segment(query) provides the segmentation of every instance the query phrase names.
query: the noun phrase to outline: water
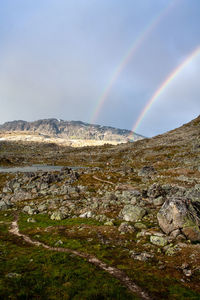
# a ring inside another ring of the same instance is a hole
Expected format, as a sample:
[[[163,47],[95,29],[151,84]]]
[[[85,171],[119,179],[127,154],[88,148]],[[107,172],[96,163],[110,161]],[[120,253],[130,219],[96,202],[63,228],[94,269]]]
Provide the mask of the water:
[[[62,166],[44,165],[40,165],[34,164],[30,166],[18,167],[12,167],[8,168],[4,167],[0,167],[0,173],[13,173],[20,172],[24,173],[29,172],[36,172],[43,171],[41,172],[56,171],[62,171],[60,170],[64,167]]]

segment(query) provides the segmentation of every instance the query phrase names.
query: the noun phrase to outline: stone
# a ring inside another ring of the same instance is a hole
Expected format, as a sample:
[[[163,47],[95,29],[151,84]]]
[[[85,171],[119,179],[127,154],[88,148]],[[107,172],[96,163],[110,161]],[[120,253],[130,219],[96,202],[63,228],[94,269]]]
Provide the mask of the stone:
[[[158,206],[159,206],[163,205],[164,201],[164,200],[163,196],[159,196],[158,198],[153,199],[153,205]]]
[[[153,166],[144,166],[138,173],[139,176],[143,176],[152,175],[156,173],[156,172]]]
[[[13,272],[11,273],[6,274],[6,277],[9,278],[19,278],[23,275],[16,273]]]
[[[183,272],[186,277],[188,277],[192,276],[192,271],[189,269],[183,269]]]
[[[55,244],[55,246],[58,246],[63,245],[63,241],[62,240],[58,240]]]
[[[14,181],[13,188],[14,189],[19,189],[21,185],[20,183],[16,181],[15,183]]]
[[[146,229],[147,228],[145,224],[138,222],[134,224],[134,227],[137,229]]]
[[[178,229],[175,230],[170,233],[170,238],[175,239],[176,239],[177,236],[181,234],[181,231]]]
[[[146,210],[145,209],[141,207],[136,205],[137,206],[129,205],[125,205],[120,214],[121,215],[123,220],[133,222],[137,222],[137,221],[142,219],[145,215],[146,214]]]
[[[8,187],[4,187],[3,189],[3,193],[11,193],[13,191]]]
[[[166,193],[162,186],[159,184],[156,183],[152,184],[149,188],[147,192],[147,196],[151,198],[157,198],[161,196],[165,196]]]
[[[163,247],[167,245],[168,241],[166,237],[155,236],[153,235],[151,236],[150,237],[150,242],[155,245],[161,247]]]
[[[178,242],[182,242],[186,240],[186,238],[183,234],[179,234],[176,238],[177,243]]]
[[[114,225],[112,221],[111,220],[106,222],[105,221],[104,225],[109,226],[113,226]]]
[[[106,215],[102,214],[104,215],[99,215],[95,216],[95,219],[100,222],[106,222],[107,220],[107,219]]]
[[[36,220],[33,218],[28,218],[27,221],[29,223],[36,223]]]
[[[170,246],[170,248],[169,246],[167,250],[166,248],[165,254],[169,256],[173,256],[174,255],[178,252],[179,248],[176,246],[171,247],[173,246]]]
[[[161,208],[157,215],[159,225],[164,232],[168,234],[177,229],[179,229],[183,232],[186,237],[192,241],[200,241],[200,228],[199,230],[200,222],[200,202],[191,202],[187,199],[181,198],[173,198],[171,199],[167,199]]]
[[[126,222],[122,222],[119,227],[118,230],[119,232],[124,233],[131,233],[135,232],[135,231],[134,227],[130,225]]]
[[[48,189],[48,184],[46,183],[42,183],[40,187],[41,191],[42,190]]]
[[[92,216],[92,212],[90,211],[88,211],[82,214],[78,216],[81,218],[91,218]]]
[[[25,213],[30,214],[28,215],[33,215],[34,213],[34,209],[33,209],[29,206],[25,206],[22,211]]]
[[[194,242],[199,241],[200,241],[200,231],[199,226],[188,226],[190,227],[186,227],[182,228],[182,231],[185,236],[190,240]]]
[[[11,206],[9,204],[2,200],[0,200],[0,211],[2,210],[6,210]]]
[[[58,220],[58,221],[62,220],[66,218],[66,215],[64,214],[60,211],[57,211],[53,212],[53,213],[50,218],[52,220]]]
[[[141,261],[145,261],[149,260],[149,259],[154,257],[154,254],[149,253],[145,252],[140,253],[136,253],[133,251],[131,251],[131,258]]]
[[[47,211],[47,206],[44,202],[44,204],[40,204],[38,207],[38,211],[41,212],[45,211],[46,209]]]

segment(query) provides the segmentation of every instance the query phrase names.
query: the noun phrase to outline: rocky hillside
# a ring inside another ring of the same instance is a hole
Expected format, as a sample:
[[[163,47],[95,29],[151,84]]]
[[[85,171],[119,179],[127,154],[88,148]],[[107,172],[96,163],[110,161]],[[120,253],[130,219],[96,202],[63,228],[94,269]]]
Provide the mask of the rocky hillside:
[[[143,138],[142,136],[125,129],[119,129],[111,127],[97,125],[85,123],[80,121],[67,121],[55,119],[43,119],[36,121],[32,122],[28,122],[20,120],[19,121],[7,122],[0,126],[0,132],[17,132],[36,133],[42,135],[47,138],[51,137],[54,138],[59,138],[69,140],[87,140],[119,142],[135,141]]]
[[[58,171],[36,171],[9,173],[0,173],[0,223],[1,253],[3,260],[0,287],[0,296],[14,297],[16,292],[14,282],[18,283],[20,295],[25,295],[24,288],[34,279],[35,284],[30,285],[25,297],[30,298],[46,292],[49,299],[59,293],[72,299],[105,299],[200,299],[200,131],[200,117],[176,129],[162,135],[126,144],[79,148],[63,147],[53,144],[28,143],[0,141],[0,160],[2,165],[23,167],[32,164],[64,166]],[[91,272],[83,265],[83,260],[96,266]],[[43,251],[44,264],[40,257],[36,258],[39,251]],[[48,249],[53,250],[54,256],[49,259]],[[104,271],[103,276],[99,273],[102,268]],[[18,215],[18,222],[13,218]],[[41,275],[35,278],[36,273]],[[78,256],[80,260],[74,260]],[[63,256],[68,253],[68,257]]]

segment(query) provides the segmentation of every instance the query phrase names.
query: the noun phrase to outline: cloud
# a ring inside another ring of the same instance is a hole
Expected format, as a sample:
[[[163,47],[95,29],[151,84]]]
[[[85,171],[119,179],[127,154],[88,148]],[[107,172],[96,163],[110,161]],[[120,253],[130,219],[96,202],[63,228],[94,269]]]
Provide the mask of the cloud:
[[[30,120],[49,117],[55,117],[64,119],[89,121],[103,92],[108,85],[116,69],[122,61],[127,52],[148,25],[171,2],[166,0],[144,1],[135,0],[119,1],[78,0],[74,1],[54,0],[27,1],[21,0],[15,2],[9,0],[0,2],[0,100],[1,107],[0,122],[15,119],[23,119]],[[198,14],[200,6],[199,1],[182,0],[159,24],[148,36],[135,55],[124,68],[111,90],[99,116],[97,122],[102,124],[131,129],[148,100],[162,82],[171,72],[200,42],[200,22]],[[200,109],[198,79],[200,74],[199,61],[195,60],[193,64],[181,76],[174,86],[170,86],[152,108],[143,120],[139,129],[143,135],[153,135],[171,129],[179,123],[193,116]]]

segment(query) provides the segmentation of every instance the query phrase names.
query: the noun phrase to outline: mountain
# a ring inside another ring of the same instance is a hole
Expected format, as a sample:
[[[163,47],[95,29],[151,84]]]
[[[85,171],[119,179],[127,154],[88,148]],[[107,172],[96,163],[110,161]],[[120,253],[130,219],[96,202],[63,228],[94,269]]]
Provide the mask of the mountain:
[[[72,144],[75,140],[80,142],[80,139],[83,143],[87,140],[90,145],[92,140],[98,143],[97,144],[111,143],[115,144],[119,143],[123,143],[129,141],[134,141],[139,140],[144,137],[128,130],[115,128],[106,126],[103,126],[85,123],[80,121],[67,121],[55,119],[42,119],[33,122],[29,122],[21,120],[9,122],[7,122],[0,126],[1,139],[5,133],[14,133],[16,139],[17,138],[16,133],[30,134],[34,137],[41,136],[37,138],[50,139],[54,141],[71,141]],[[24,136],[20,136],[22,140]]]

